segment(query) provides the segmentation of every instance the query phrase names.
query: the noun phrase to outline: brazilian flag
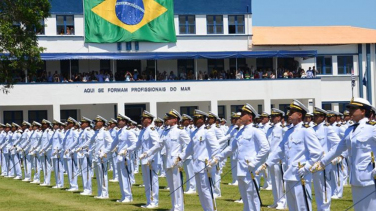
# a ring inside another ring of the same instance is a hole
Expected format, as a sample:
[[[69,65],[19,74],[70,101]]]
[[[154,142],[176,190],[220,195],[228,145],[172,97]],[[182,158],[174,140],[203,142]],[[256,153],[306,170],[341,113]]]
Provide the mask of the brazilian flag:
[[[85,24],[85,42],[94,43],[106,43],[125,42],[136,41],[159,42],[176,42],[176,36],[174,23],[173,0],[84,0]]]

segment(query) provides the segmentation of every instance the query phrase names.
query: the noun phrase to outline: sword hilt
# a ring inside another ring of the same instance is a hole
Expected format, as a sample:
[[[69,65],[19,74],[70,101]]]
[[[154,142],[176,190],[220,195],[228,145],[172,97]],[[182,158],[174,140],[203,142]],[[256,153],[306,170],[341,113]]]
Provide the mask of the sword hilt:
[[[302,185],[305,185],[305,181],[302,175],[301,177],[301,181]],[[298,163],[298,168],[300,169],[304,167],[305,166],[300,164],[302,163],[298,162]]]

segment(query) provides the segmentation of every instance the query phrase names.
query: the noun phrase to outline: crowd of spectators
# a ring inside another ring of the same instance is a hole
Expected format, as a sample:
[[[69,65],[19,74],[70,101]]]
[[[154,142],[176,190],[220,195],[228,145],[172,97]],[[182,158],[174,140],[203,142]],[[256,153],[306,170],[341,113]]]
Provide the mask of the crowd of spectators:
[[[315,78],[318,72],[313,65],[313,68],[309,67],[306,71],[302,68],[298,68],[295,70],[291,70],[283,68],[278,68],[277,70],[273,70],[270,68],[257,70],[256,68],[240,68],[236,70],[219,71],[214,69],[209,72],[200,70],[196,73],[193,70],[173,72],[162,71],[146,70],[140,71],[136,69],[132,71],[118,71],[113,75],[110,70],[105,70],[86,72],[83,73],[61,74],[56,71],[54,73],[43,71],[39,71],[35,74],[27,76],[27,80],[25,80],[25,76],[24,72],[15,73],[14,78],[17,82],[30,82],[28,83],[45,82],[65,83],[74,82],[99,82],[122,81],[155,81],[155,77],[159,81],[184,80],[226,80],[230,79],[243,80],[259,79],[294,78]]]

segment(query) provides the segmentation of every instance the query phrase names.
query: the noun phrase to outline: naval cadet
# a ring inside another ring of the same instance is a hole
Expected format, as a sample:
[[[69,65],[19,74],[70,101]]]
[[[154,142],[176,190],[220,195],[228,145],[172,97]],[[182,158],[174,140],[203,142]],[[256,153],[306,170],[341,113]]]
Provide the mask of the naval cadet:
[[[39,159],[38,158],[38,152],[37,152],[39,140],[40,140],[42,133],[40,129],[41,125],[42,126],[39,122],[33,121],[32,125],[33,127],[33,131],[29,139],[30,139],[28,149],[27,149],[29,153],[31,162],[32,168],[34,168],[34,172],[33,181],[30,183],[39,184],[40,182],[40,174],[41,164]]]
[[[17,125],[19,124],[13,122],[12,124],[12,128],[11,130],[13,134],[12,135],[8,143],[9,153],[11,157],[10,162],[10,171],[14,171],[11,174],[15,176],[14,179],[18,180],[22,179],[21,162],[20,157],[17,151],[17,148],[21,140],[22,133],[21,126]]]
[[[312,210],[311,199],[312,199],[311,190],[311,178],[312,176],[309,170],[312,165],[321,158],[323,154],[323,150],[319,141],[313,129],[308,125],[303,123],[303,119],[309,111],[307,107],[298,100],[293,100],[289,107],[289,118],[293,126],[284,134],[282,141],[274,151],[269,156],[267,162],[260,167],[256,172],[260,172],[268,166],[272,166],[278,164],[282,158],[286,163],[286,169],[283,178],[286,184],[286,194],[287,204],[290,211]]]
[[[20,154],[20,155],[23,159],[24,173],[24,179],[21,181],[27,182],[31,181],[31,158],[29,155],[29,153],[26,148],[29,144],[30,139],[29,139],[32,132],[30,130],[31,124],[27,121],[23,120],[21,128],[23,132],[22,133],[21,140],[19,146],[17,150]]]
[[[330,164],[326,166],[325,171],[314,172],[312,175],[315,192],[315,196],[317,205],[317,211],[330,211],[332,193],[337,185],[334,180],[335,174],[334,176],[333,166]],[[339,143],[340,139],[336,132],[335,132],[330,124],[325,122],[326,117],[328,112],[320,108],[315,107],[313,112],[314,116],[314,121],[316,125],[313,128],[318,138],[323,149],[325,154],[333,148]]]
[[[376,129],[373,125],[369,124],[368,116],[370,115],[371,105],[368,101],[362,98],[355,98],[346,106],[349,110],[350,114],[353,118],[354,124],[347,129],[344,134],[344,138],[340,141],[338,145],[328,152],[321,160],[314,165],[313,170],[323,170],[332,160],[341,155],[344,151],[348,150],[351,173],[350,182],[352,189],[352,196],[354,204],[354,211],[364,211],[373,210],[376,206],[375,182],[376,170],[375,165],[371,163],[373,153],[376,153]]]
[[[118,178],[117,167],[116,162],[117,164],[117,151],[113,151],[111,155],[112,159],[110,159],[110,165],[112,169],[113,173],[113,178],[108,181],[110,182],[115,182],[115,183],[119,182]],[[113,140],[115,140],[120,129],[117,126],[117,120],[116,120],[112,118],[108,121],[109,127],[109,131]]]
[[[5,169],[6,165],[5,158],[3,151],[3,145],[5,140],[6,134],[5,130],[4,129],[6,126],[4,124],[0,123],[0,144],[1,164],[0,162],[1,168],[1,176],[5,176],[6,168]]]
[[[115,149],[119,152],[116,158],[117,170],[121,195],[121,199],[116,201],[122,203],[128,203],[133,201],[132,190],[132,185],[131,176],[133,172],[132,168],[130,168],[132,163],[131,156],[133,154],[136,147],[137,139],[135,133],[131,131],[131,128],[127,126],[131,119],[124,115],[118,113],[117,119],[119,130],[116,137],[112,143],[111,150]]]
[[[11,124],[7,123],[6,125],[5,123],[5,136],[0,147],[1,150],[4,155],[4,171],[2,172],[4,177],[12,177],[12,174],[10,170],[11,167],[10,164],[11,157],[9,151],[8,144],[10,140],[13,133],[12,134],[11,128],[12,128]]]
[[[257,114],[254,108],[249,104],[247,104],[242,107],[240,120],[243,126],[236,135],[234,140],[231,145],[218,155],[214,156],[213,160],[211,161],[211,165],[213,165],[229,156],[229,155],[237,150],[236,156],[237,164],[238,187],[244,204],[243,211],[254,210],[261,210],[261,205],[258,190],[257,183],[254,177],[253,173],[257,167],[261,165],[265,161],[270,149],[270,147],[265,135],[262,131],[252,127],[253,119]]]
[[[78,137],[79,133],[78,130],[74,129],[75,125],[78,125],[78,123],[74,118],[70,117],[67,120],[67,126],[64,139],[63,138],[62,147],[63,147],[62,151],[64,160],[64,164],[67,171],[69,184],[70,184],[70,188],[66,190],[69,191],[78,191],[77,176],[77,169],[78,169],[76,156],[75,155],[75,147],[77,146],[78,142]]]
[[[182,118],[179,112],[173,109],[167,113],[166,112],[168,129],[167,127],[161,134],[159,142],[157,143],[151,148],[148,151],[144,152],[142,158],[152,156],[159,150],[165,147],[166,149],[166,162],[164,163],[166,171],[166,176],[170,192],[172,208],[171,210],[178,211],[183,211],[184,207],[183,194],[184,194],[182,173],[181,169],[178,164],[179,160],[178,158],[185,150],[185,146],[190,142],[190,138],[187,133],[184,129],[184,127],[178,127],[178,123]]]
[[[64,130],[60,129],[63,124],[63,123],[57,120],[53,120],[53,132],[52,137],[49,144],[52,150],[51,151],[50,158],[51,156],[55,177],[55,181],[56,185],[51,188],[57,189],[58,188],[64,188],[64,176],[63,155],[63,141],[65,136],[64,134]]]
[[[281,159],[278,163],[269,167],[269,178],[273,178],[271,180],[272,190],[274,202],[272,205],[268,206],[270,208],[274,208],[278,210],[287,209],[286,198],[284,193],[285,191],[285,187],[283,178],[283,174],[284,174],[283,170],[285,166],[285,161]],[[271,116],[271,120],[272,126],[268,130],[266,134],[269,143],[271,147],[271,152],[274,152],[280,144],[283,138],[285,132],[284,127],[281,122],[286,113],[276,108],[272,108]]]
[[[183,162],[183,166],[186,178],[185,182],[186,184],[186,192],[185,190],[184,194],[195,194],[196,192],[196,183],[195,179],[189,179],[194,177],[193,164],[192,160],[192,156],[190,156],[186,158],[187,159]],[[192,125],[190,125],[190,122],[194,119],[190,116],[186,114],[183,114],[182,117],[182,125],[189,136],[190,138],[191,136],[191,135],[196,128]],[[186,147],[185,145],[184,150]]]
[[[183,163],[188,157],[192,155],[192,161],[194,169],[194,173],[199,197],[201,205],[204,211],[210,211],[217,210],[213,191],[211,173],[211,169],[207,167],[207,162],[212,156],[218,154],[220,149],[218,141],[214,132],[210,128],[205,126],[205,122],[210,115],[200,110],[195,109],[194,114],[194,123],[197,129],[191,133],[191,140],[183,153],[179,157]]]
[[[82,179],[83,188],[83,192],[80,193],[80,195],[92,195],[92,189],[91,178],[92,172],[91,159],[89,155],[89,149],[87,148],[83,149],[82,147],[89,143],[92,138],[94,134],[94,130],[90,127],[91,122],[92,124],[92,120],[83,116],[80,118],[81,128],[79,135],[78,136],[78,143],[76,148],[78,164],[80,168],[80,172]]]
[[[42,169],[44,173],[44,182],[39,185],[44,186],[49,186],[50,184],[51,173],[52,169],[51,158],[51,147],[49,143],[50,143],[53,133],[52,129],[51,131],[51,127],[52,123],[49,121],[43,118],[42,123],[42,135],[39,141],[39,145],[38,150],[39,154],[39,158],[41,162]]]
[[[151,156],[146,159],[141,159],[141,164],[143,181],[145,186],[145,192],[147,201],[146,204],[141,206],[143,208],[148,208],[150,209],[158,207],[159,199],[159,183],[158,176],[160,161],[160,157],[157,152],[155,155]],[[144,110],[142,114],[142,124],[143,128],[140,132],[136,146],[136,150],[141,147],[141,156],[159,142],[159,135],[156,129],[151,124],[155,116],[148,111]]]

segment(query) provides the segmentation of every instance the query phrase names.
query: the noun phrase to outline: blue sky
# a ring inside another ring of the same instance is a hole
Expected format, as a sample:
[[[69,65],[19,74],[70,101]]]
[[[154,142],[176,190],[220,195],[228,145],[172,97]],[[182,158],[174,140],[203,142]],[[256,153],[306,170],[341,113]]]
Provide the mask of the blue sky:
[[[252,0],[253,26],[316,26],[339,25],[348,25],[376,29],[376,0]]]

